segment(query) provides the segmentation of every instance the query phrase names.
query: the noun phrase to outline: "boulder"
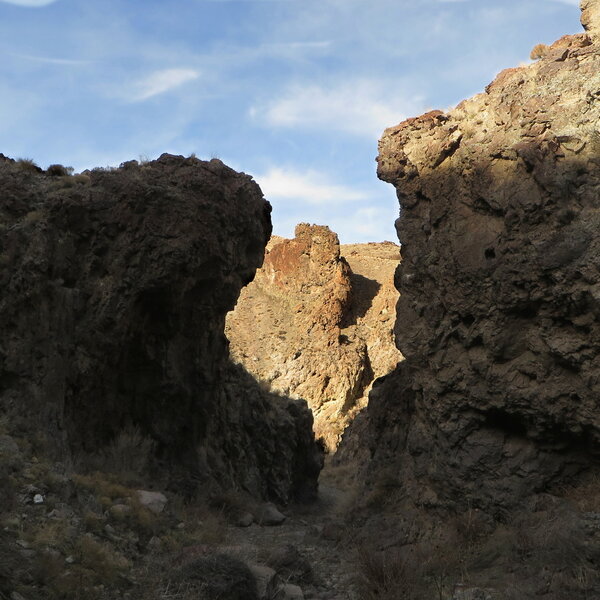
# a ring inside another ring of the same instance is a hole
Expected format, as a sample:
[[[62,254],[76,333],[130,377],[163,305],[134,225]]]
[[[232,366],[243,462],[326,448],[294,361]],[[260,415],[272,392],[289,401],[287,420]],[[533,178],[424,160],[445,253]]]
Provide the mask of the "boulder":
[[[162,513],[168,501],[167,497],[160,492],[141,490],[137,490],[137,496],[140,504],[152,512],[156,514]]]

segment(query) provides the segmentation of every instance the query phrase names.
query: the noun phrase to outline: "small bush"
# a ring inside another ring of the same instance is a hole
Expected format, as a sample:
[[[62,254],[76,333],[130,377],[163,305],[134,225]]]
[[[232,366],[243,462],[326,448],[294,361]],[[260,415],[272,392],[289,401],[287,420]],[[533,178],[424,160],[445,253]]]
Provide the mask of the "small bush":
[[[26,158],[17,159],[15,164],[20,170],[31,173],[42,173],[42,170],[32,159]]]
[[[358,552],[357,569],[357,586],[361,600],[426,600],[425,592],[422,588],[421,574],[417,564],[406,557],[397,552],[383,552],[368,548],[360,548]]]
[[[198,600],[214,600],[220,598],[231,600],[259,600],[256,581],[247,565],[241,561],[225,554],[215,554],[209,556],[198,558],[172,572],[169,581],[171,589],[179,587],[187,593],[196,593],[188,597]],[[179,598],[188,596],[182,595],[173,597]]]
[[[74,183],[87,185],[91,183],[91,179],[89,175],[83,174],[77,174],[72,176],[72,179]]]
[[[73,171],[74,171],[73,167],[66,167],[62,165],[58,164],[52,164],[47,168],[46,173],[51,176],[56,177],[64,177],[72,175]]]
[[[533,60],[537,60],[542,58],[546,55],[549,50],[548,46],[542,43],[535,45],[530,54],[530,58]]]
[[[76,553],[82,566],[90,570],[96,574],[99,583],[106,583],[115,584],[131,565],[128,560],[107,544],[96,540],[88,534],[81,537],[76,544]]]
[[[99,472],[95,472],[89,475],[73,475],[73,481],[78,488],[92,493],[95,497],[100,498],[105,497],[111,501],[118,498],[129,498],[133,496],[134,491],[116,482],[105,474]]]
[[[26,214],[22,220],[26,223],[32,223],[39,222],[43,217],[43,212],[39,210],[34,210],[36,211],[31,211]]]
[[[141,481],[140,476],[146,474],[150,466],[154,451],[155,445],[153,440],[143,435],[139,427],[131,426],[123,429],[102,452],[102,469],[118,475],[119,480],[138,485]]]

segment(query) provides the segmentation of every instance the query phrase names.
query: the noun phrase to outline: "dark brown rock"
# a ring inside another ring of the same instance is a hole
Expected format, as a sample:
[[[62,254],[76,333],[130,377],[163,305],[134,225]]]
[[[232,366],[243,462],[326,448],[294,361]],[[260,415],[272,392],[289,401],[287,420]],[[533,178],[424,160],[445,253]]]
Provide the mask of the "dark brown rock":
[[[368,479],[375,482],[385,468],[394,473],[406,496],[423,507],[481,507],[498,514],[533,493],[574,481],[579,473],[594,468],[600,455],[599,380],[600,344],[598,273],[600,250],[598,191],[600,184],[600,143],[596,126],[600,120],[600,48],[595,37],[591,46],[577,38],[558,56],[551,52],[534,65],[503,71],[485,91],[446,113],[435,111],[386,130],[379,144],[378,176],[396,187],[402,211],[397,227],[404,257],[395,277],[401,295],[398,305],[396,339],[406,361],[374,388],[369,401],[367,434],[372,455]],[[592,32],[596,2],[587,4],[588,33]]]
[[[253,493],[282,501],[315,489],[319,460],[311,430],[312,417],[303,402],[275,398],[261,389],[248,374],[229,362],[224,327],[225,315],[234,306],[241,287],[252,280],[270,234],[270,207],[251,177],[234,172],[218,160],[208,162],[168,155],[142,165],[132,160],[116,170],[94,170],[75,177],[51,177],[25,170],[5,156],[0,161],[0,405],[3,410],[45,433],[56,456],[67,452],[97,453],[127,427],[134,426],[154,441],[159,461],[167,465],[171,484],[189,489],[238,486]]]

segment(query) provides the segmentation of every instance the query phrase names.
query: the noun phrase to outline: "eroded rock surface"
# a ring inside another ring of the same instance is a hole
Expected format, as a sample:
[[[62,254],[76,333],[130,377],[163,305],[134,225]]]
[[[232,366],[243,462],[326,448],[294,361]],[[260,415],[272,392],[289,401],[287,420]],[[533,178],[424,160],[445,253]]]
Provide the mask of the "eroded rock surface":
[[[267,394],[241,367],[229,363],[224,327],[226,313],[233,308],[241,287],[250,282],[263,259],[264,247],[271,233],[270,208],[253,179],[232,170],[216,159],[206,163],[196,159],[165,155],[142,166],[133,161],[116,170],[94,170],[78,177],[53,177],[1,156],[0,165],[1,207],[0,219],[0,404],[3,412],[46,435],[56,456],[64,458],[68,450],[97,454],[128,427],[136,427],[153,442],[160,465],[167,465],[171,485],[193,491],[232,486],[281,501],[315,490],[319,459],[311,430],[312,418],[304,403]]]
[[[538,63],[501,72],[485,92],[465,101],[449,112],[433,111],[386,130],[379,144],[378,177],[396,187],[402,213],[397,225],[404,256],[395,278],[401,295],[398,307],[396,341],[406,360],[372,392],[368,410],[372,482],[386,468],[402,485],[404,493],[422,507],[482,507],[497,515],[532,493],[560,487],[597,463],[600,453],[600,334],[599,317],[600,217],[598,206],[600,183],[600,45],[595,33],[598,22],[597,2],[583,2],[583,21],[593,35],[580,34],[561,38]]]
[[[358,409],[365,405],[367,392],[374,378],[389,372],[401,358],[393,343],[392,328],[397,293],[393,285],[393,273],[399,259],[399,247],[394,243],[348,245],[340,247],[337,235],[325,226],[299,224],[293,240],[273,236],[268,246],[264,264],[252,284],[243,290],[235,310],[228,316],[227,334],[231,342],[232,356],[273,390],[286,395],[306,399],[314,414],[316,435],[323,438],[329,450],[335,450],[341,433]]]

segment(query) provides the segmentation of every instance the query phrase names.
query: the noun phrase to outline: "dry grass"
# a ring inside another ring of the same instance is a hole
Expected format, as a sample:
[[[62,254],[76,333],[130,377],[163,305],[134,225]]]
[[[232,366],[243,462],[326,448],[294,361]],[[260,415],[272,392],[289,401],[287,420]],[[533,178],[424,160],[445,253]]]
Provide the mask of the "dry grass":
[[[73,475],[72,480],[78,488],[93,493],[97,498],[106,497],[112,501],[119,498],[129,498],[133,496],[134,491],[116,482],[113,477],[109,477],[107,474],[97,471],[89,475],[81,475],[77,474]]]
[[[132,485],[141,485],[151,465],[155,444],[149,437],[143,435],[138,426],[129,426],[120,431],[114,438],[99,454],[95,462],[96,469],[114,474],[119,481]]]
[[[537,60],[542,58],[546,55],[549,50],[548,46],[542,43],[535,45],[530,54],[530,58],[533,60]]]
[[[422,572],[418,565],[413,561],[397,552],[385,552],[377,551],[372,548],[363,547],[358,550],[357,565],[357,575],[356,584],[361,600],[425,600],[427,596],[423,585]]]
[[[43,212],[39,210],[34,210],[36,211],[31,211],[26,214],[23,218],[24,223],[32,223],[39,222],[43,217]]]
[[[382,471],[372,489],[368,494],[365,502],[367,507],[372,508],[379,509],[392,502],[396,493],[401,489],[401,483],[396,473],[391,469],[387,469]]]
[[[91,183],[91,179],[89,175],[83,174],[76,174],[71,177],[72,181],[77,184],[82,184],[86,185]]]
[[[31,159],[27,158],[21,158],[16,160],[16,166],[22,171],[30,173],[41,173],[42,169]]]

